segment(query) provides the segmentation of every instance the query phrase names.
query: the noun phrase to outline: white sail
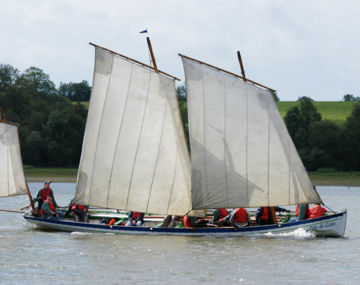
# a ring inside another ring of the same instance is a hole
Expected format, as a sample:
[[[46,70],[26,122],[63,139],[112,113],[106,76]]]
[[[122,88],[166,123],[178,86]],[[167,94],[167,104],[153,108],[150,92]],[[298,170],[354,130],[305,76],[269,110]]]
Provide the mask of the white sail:
[[[18,131],[18,127],[9,123],[4,122],[0,122],[0,197],[26,194],[26,183],[24,175],[19,142]]]
[[[92,91],[79,169],[75,199],[75,203],[101,207],[161,214],[183,215],[191,210],[191,176],[190,160],[180,117],[175,88],[173,80],[160,74],[136,64],[118,55],[111,53],[100,48],[95,49],[95,67]]]
[[[320,198],[313,187],[270,92],[244,82],[240,79],[188,58],[182,57],[185,72],[188,102],[192,173],[192,201],[193,209],[210,208],[272,206],[319,202]]]

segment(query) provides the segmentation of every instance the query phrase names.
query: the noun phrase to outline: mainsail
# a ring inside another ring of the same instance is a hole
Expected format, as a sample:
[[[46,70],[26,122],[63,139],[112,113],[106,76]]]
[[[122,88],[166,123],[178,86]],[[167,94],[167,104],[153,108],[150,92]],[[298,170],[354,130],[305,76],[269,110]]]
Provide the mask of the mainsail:
[[[101,207],[161,214],[183,215],[191,210],[191,172],[190,161],[176,97],[175,85],[173,80],[154,71],[139,65],[119,55],[96,46],[95,53],[95,66],[92,91],[77,181],[75,203]]]
[[[18,130],[17,125],[2,121],[0,121],[0,197],[26,194],[26,183],[24,175],[19,143]]]
[[[182,56],[185,73],[187,91],[192,171],[192,209],[248,207],[286,205],[320,202],[320,198],[313,187],[270,92],[245,82],[238,78],[189,58]]]

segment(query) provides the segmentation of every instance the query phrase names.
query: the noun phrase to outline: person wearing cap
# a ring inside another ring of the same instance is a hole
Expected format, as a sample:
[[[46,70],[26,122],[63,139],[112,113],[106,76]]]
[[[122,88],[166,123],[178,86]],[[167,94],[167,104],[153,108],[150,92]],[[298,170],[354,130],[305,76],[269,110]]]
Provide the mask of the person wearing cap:
[[[56,207],[54,208],[58,207],[58,206],[55,200],[52,189],[50,187],[51,180],[45,180],[44,183],[44,187],[38,191],[37,197],[33,199],[33,203],[38,202],[37,209],[39,213],[40,209],[41,211],[42,205],[46,199],[47,196],[51,196],[53,205]]]

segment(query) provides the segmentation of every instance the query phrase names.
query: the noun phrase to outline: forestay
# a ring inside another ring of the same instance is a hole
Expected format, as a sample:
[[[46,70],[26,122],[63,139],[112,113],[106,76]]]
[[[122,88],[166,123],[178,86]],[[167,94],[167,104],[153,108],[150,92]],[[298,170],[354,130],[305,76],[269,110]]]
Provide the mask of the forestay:
[[[0,122],[0,196],[6,196],[19,195],[26,194],[26,183],[24,175],[19,143],[18,131],[18,127],[14,125],[4,122]]]
[[[190,182],[190,160],[187,148],[175,91],[175,86],[173,80],[100,48],[95,48],[95,67],[91,97],[78,176],[78,180],[75,197],[75,203],[101,207],[161,214],[184,215],[191,209]]]
[[[192,173],[192,201],[193,209],[210,208],[221,208],[270,206],[320,202],[320,198],[313,187],[270,92],[244,82],[240,79],[190,59],[182,57],[185,72],[188,102]]]

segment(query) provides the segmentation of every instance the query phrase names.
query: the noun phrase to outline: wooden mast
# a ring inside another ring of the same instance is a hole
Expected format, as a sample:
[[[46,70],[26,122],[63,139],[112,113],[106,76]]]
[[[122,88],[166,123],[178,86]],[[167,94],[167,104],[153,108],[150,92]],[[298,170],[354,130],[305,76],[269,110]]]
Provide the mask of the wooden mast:
[[[237,51],[238,58],[241,70],[242,75],[243,77],[243,81],[246,82],[247,80],[245,75],[245,71],[243,65],[242,59],[241,56],[240,51]]]
[[[150,39],[149,37],[145,38],[147,39],[147,42],[150,53],[152,59],[153,67],[155,72],[158,72],[157,66],[153,51]]]
[[[244,80],[244,77],[231,72],[215,66],[190,57],[181,54],[177,54],[180,56],[197,62],[201,64],[205,65],[209,67],[217,70],[228,74],[235,77],[240,78]],[[253,84],[269,90],[275,92],[275,90],[271,88],[259,83],[254,81],[247,78],[246,77],[246,81]]]
[[[0,122],[2,122],[7,124],[14,125],[18,127],[19,125],[19,124],[8,122],[4,113],[2,109],[3,108],[0,108],[0,112],[1,116]],[[26,178],[25,180],[26,188],[28,197],[29,197],[30,204],[32,208],[32,209],[34,213],[34,204],[32,198],[27,181],[26,182]]]
[[[103,47],[90,42],[89,44],[95,47],[100,48],[108,52],[119,56],[125,59],[137,64],[155,71],[155,68],[149,65],[136,60],[126,56],[119,53]],[[166,76],[176,80],[180,81],[180,79],[165,72],[160,70],[158,70],[156,71]]]

